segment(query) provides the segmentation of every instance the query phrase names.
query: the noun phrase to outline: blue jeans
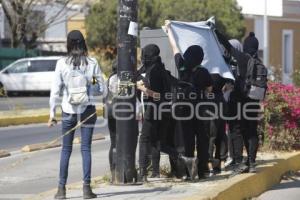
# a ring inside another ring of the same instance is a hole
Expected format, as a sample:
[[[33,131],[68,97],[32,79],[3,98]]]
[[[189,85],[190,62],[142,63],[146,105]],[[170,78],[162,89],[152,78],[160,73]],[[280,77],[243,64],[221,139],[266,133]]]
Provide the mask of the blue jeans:
[[[77,125],[78,120],[82,121],[89,117],[90,117],[81,127],[81,152],[82,156],[83,178],[84,184],[90,184],[91,174],[91,146],[94,126],[97,118],[96,113],[91,117],[89,116],[96,112],[95,106],[88,106],[86,110],[81,114],[74,114],[62,113],[62,133],[64,134],[68,131],[73,128]],[[67,181],[68,175],[69,161],[72,151],[73,140],[75,132],[75,130],[63,137],[61,156],[60,164],[59,183],[60,186],[65,186]]]

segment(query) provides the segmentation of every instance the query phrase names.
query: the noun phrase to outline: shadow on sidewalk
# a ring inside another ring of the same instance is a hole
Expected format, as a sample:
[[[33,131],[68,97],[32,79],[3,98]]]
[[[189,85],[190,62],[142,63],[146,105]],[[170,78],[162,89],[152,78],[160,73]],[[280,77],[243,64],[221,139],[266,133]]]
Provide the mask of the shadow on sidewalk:
[[[145,189],[136,190],[126,191],[114,192],[102,193],[98,194],[97,192],[97,198],[108,198],[118,196],[122,196],[134,194],[136,195],[139,194],[148,194],[152,193],[163,192],[170,191],[171,189],[171,187],[155,187],[157,188]],[[84,197],[80,196],[71,196],[66,199],[81,199]]]

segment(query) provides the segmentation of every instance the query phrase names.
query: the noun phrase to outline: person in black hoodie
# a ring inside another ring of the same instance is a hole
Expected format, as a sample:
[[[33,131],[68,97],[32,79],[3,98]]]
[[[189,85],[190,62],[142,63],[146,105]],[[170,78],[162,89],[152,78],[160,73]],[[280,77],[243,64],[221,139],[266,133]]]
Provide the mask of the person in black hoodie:
[[[177,169],[176,163],[183,163],[186,167],[191,161],[190,159],[182,155],[182,153],[178,151],[174,142],[174,122],[170,117],[170,113],[160,113],[163,115],[159,119],[159,106],[166,101],[165,96],[166,93],[170,92],[170,88],[167,87],[166,81],[168,74],[161,60],[159,47],[154,44],[149,44],[142,49],[142,61],[143,67],[139,70],[139,74],[145,73],[145,77],[139,76],[140,81],[137,82],[137,89],[144,93],[143,97],[145,105],[144,122],[143,120],[142,131],[139,142],[139,165],[140,171],[138,179],[142,182],[147,181],[147,168],[149,161],[148,157],[151,148],[153,173],[151,177],[159,177],[159,161],[160,151],[161,151],[169,155],[171,160],[174,165],[172,165],[172,169],[176,171]]]
[[[208,92],[212,92],[212,79],[207,69],[201,66],[204,55],[202,47],[195,45],[190,46],[184,53],[182,56],[177,45],[171,28],[170,27],[170,22],[166,21],[166,26],[171,46],[172,47],[175,59],[175,63],[179,73],[179,79],[192,84],[197,97],[196,101],[192,100],[194,107],[197,103],[205,101],[204,94]],[[190,157],[194,157],[195,145],[197,150],[197,154],[198,162],[197,160],[194,162],[198,163],[198,168],[197,173],[199,179],[205,178],[205,174],[209,172],[208,165],[209,153],[208,155],[209,141],[209,124],[208,126],[209,121],[200,120],[195,116],[190,120],[181,120],[177,122],[181,125],[177,127],[182,130],[184,136],[185,146],[185,156]],[[205,110],[205,106],[201,106],[199,114],[202,116]],[[194,179],[194,172],[189,170],[188,177]],[[189,108],[183,111],[184,116],[189,116]]]
[[[142,127],[142,131],[139,142],[139,164],[140,168],[139,181],[147,181],[147,170],[149,151],[152,142],[158,140],[156,139],[158,136],[159,122],[157,118],[157,109],[160,102],[160,95],[164,93],[163,88],[164,90],[163,83],[162,70],[164,70],[164,66],[159,55],[160,51],[159,46],[152,44],[145,46],[142,50],[142,61],[145,73],[145,78],[137,83],[137,88],[144,93],[144,97],[145,107],[144,119]]]
[[[251,57],[258,59],[258,49],[259,43],[253,32],[250,32],[249,36],[245,39],[243,47],[243,52],[233,47],[228,41],[221,33],[216,30],[216,33],[219,39],[219,40],[236,61],[238,74],[236,78],[235,87],[233,92],[231,93],[229,111],[230,109],[232,113],[237,108],[233,108],[240,105],[242,115],[240,120],[234,120],[229,122],[230,128],[230,134],[236,135],[233,139],[234,152],[234,158],[236,165],[234,172],[234,174],[242,173],[247,171],[252,172],[256,172],[255,164],[258,147],[258,134],[257,132],[258,120],[250,119],[248,117],[254,118],[258,116],[258,112],[249,111],[245,112],[244,108],[256,110],[260,109],[259,101],[250,99],[243,94],[242,89],[243,82],[246,80],[246,76],[248,63]],[[246,148],[247,154],[247,159],[246,164],[242,162],[243,143],[242,139],[244,140],[244,144]],[[253,105],[245,107],[243,106],[248,103],[254,103]]]
[[[166,86],[166,70],[161,60],[159,47],[154,44],[149,44],[142,49],[142,61],[143,67],[140,71],[145,73],[145,77],[141,78],[143,80],[137,81],[137,89],[144,93],[143,99],[144,97],[145,108],[144,119],[139,144],[139,162],[140,168],[139,181],[147,181],[147,168],[149,161],[148,157],[151,149],[153,170],[152,177],[159,177],[159,167],[160,151],[166,153],[175,161],[179,159],[185,162],[186,158],[178,153],[175,147],[168,143],[165,138],[173,134],[174,130],[170,126],[171,120],[162,113],[162,119],[159,118],[159,105],[165,101],[164,97],[167,92],[169,92]]]

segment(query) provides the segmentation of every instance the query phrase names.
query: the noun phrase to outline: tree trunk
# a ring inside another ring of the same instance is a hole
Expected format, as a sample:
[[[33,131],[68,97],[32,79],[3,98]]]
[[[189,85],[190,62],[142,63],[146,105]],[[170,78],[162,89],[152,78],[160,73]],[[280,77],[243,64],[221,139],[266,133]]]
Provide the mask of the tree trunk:
[[[11,30],[11,47],[14,48],[18,48],[20,43],[19,35],[18,32],[17,27],[12,27]]]

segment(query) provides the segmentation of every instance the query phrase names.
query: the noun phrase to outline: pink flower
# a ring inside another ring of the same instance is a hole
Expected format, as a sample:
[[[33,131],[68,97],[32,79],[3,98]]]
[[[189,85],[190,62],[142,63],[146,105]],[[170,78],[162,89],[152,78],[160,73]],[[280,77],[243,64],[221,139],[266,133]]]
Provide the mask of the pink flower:
[[[285,128],[290,129],[297,129],[297,123],[294,121],[288,121],[286,122],[285,123]]]

